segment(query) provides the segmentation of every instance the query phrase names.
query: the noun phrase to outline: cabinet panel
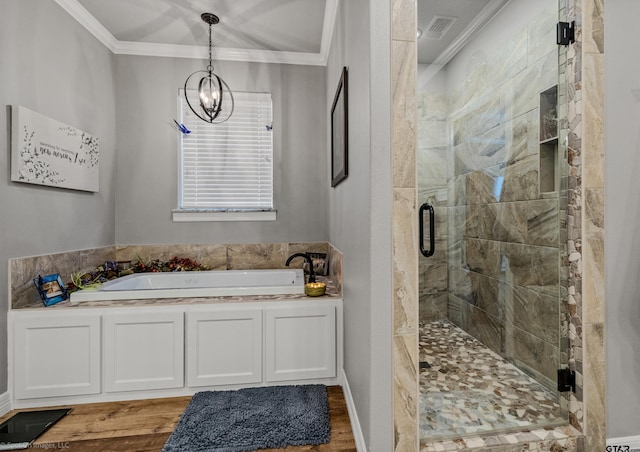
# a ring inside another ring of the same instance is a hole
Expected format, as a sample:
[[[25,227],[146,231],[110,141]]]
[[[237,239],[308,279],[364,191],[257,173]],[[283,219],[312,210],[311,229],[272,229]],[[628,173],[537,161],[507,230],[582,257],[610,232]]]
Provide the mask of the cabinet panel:
[[[266,378],[268,382],[305,379],[336,377],[336,316],[335,305],[327,306],[304,306],[285,308],[274,308],[265,310],[266,335]]]
[[[87,315],[81,316],[68,314],[64,316],[29,316],[29,318],[16,318],[13,325],[14,345],[14,387],[16,399],[96,394],[100,392],[100,315]]]
[[[262,381],[262,314],[260,309],[245,309],[243,310],[213,311],[204,311],[188,312],[187,317],[187,372],[188,386],[192,387],[213,385],[258,383]]]
[[[303,383],[307,380],[335,379],[342,364],[342,301],[306,300],[235,303],[190,304],[171,306],[145,306],[65,309],[40,311],[9,312],[9,387],[15,407],[20,408],[113,400],[123,398],[157,397],[189,394],[208,386],[254,386],[271,382]]]
[[[143,314],[104,314],[104,346],[105,390],[109,392],[157,389],[178,388],[184,386],[184,321],[182,312],[151,312]]]

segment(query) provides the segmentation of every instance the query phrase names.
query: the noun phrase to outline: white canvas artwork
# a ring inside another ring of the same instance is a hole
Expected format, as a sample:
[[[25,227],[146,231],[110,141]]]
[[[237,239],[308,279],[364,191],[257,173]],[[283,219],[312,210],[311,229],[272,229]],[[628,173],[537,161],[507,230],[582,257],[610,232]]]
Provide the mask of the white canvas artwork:
[[[94,192],[99,192],[99,153],[98,138],[80,130],[52,119],[23,107],[13,105],[12,110],[12,142],[11,181]]]

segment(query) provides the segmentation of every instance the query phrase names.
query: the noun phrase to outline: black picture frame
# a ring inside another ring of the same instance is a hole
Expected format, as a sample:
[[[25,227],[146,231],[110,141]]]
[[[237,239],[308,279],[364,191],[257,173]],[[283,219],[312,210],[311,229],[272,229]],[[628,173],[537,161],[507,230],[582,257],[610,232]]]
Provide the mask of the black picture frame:
[[[341,75],[336,91],[331,111],[331,187],[335,187],[348,176],[348,67],[343,67]]]

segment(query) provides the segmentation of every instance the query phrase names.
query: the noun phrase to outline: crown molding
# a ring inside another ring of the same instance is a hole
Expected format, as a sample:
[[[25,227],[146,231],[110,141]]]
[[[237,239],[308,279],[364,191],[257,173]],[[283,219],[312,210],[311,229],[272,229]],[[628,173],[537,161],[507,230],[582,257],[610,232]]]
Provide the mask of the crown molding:
[[[271,51],[263,50],[213,47],[212,55],[215,60],[289,64],[312,65],[322,66],[327,64],[321,54],[297,52]],[[130,55],[177,58],[206,59],[208,55],[208,47],[200,46],[149,43],[118,41],[114,53],[121,55]]]
[[[339,0],[326,0],[325,13],[323,25],[320,55],[325,66],[327,63],[330,49],[337,15]]]
[[[114,54],[162,57],[203,59],[207,57],[208,47],[183,45],[119,41],[92,15],[76,0],[53,0],[58,4]],[[321,48],[319,53],[277,51],[267,50],[214,47],[213,52],[215,60],[270,63],[326,66],[337,13],[339,0],[326,0],[325,13],[322,34]]]
[[[78,22],[83,26],[95,37],[112,52],[114,53],[118,43],[118,40],[92,15],[76,0],[53,0],[58,4],[74,18]]]

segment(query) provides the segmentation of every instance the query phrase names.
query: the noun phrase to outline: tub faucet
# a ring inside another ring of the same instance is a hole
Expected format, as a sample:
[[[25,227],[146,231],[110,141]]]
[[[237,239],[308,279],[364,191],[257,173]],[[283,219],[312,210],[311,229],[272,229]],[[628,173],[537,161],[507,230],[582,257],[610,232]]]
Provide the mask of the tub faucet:
[[[295,253],[288,257],[288,258],[285,264],[287,266],[289,266],[290,262],[296,257],[301,257],[305,258],[308,263],[309,267],[309,278],[308,283],[316,282],[316,278],[313,267],[313,262],[310,256],[306,253]]]

